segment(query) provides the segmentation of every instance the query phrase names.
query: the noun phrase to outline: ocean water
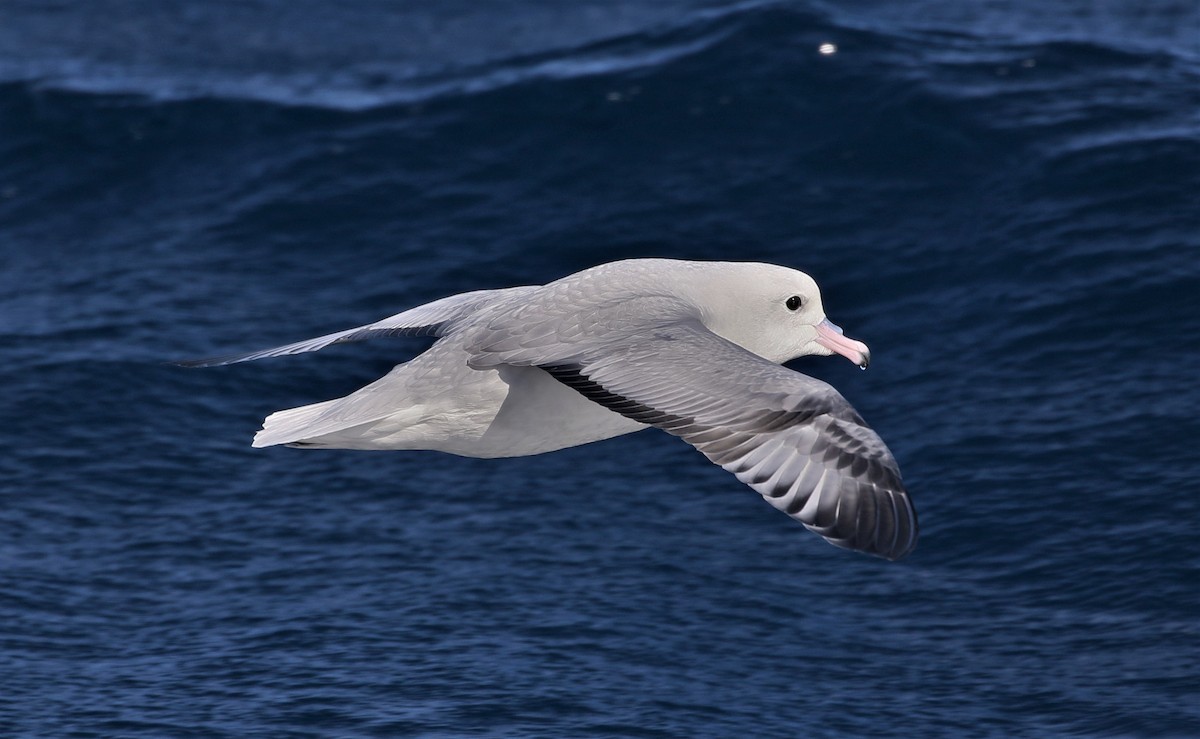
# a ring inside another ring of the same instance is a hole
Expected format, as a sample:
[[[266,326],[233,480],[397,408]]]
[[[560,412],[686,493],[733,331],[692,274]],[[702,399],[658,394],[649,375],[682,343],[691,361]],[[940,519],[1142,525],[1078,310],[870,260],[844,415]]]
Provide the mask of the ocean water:
[[[286,3],[10,0],[0,6],[0,734],[7,736],[146,736],[1179,737],[1200,735],[1200,10],[1194,2],[733,2],[690,0]],[[450,293],[550,280],[599,262],[638,256],[774,261],[808,271],[822,284],[830,317],[874,350],[868,373],[836,358],[804,358],[793,367],[835,383],[892,447],[921,515],[921,546],[898,564],[832,549],[676,439],[655,430],[535,458],[478,461],[437,454],[251,449],[248,441],[269,411],[347,394],[424,348],[419,340],[380,341],[210,371],[179,369],[166,360],[269,346],[367,322]]]

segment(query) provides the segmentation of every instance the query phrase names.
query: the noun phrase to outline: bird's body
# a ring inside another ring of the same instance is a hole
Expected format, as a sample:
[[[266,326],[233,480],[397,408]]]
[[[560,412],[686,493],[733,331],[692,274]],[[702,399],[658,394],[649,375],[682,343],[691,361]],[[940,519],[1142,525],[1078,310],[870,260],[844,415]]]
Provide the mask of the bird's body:
[[[430,335],[439,337],[432,347],[379,380],[346,397],[271,414],[253,444],[378,450],[427,449],[474,457],[526,456],[593,442],[654,426],[680,437],[832,543],[895,559],[912,550],[916,541],[916,518],[890,452],[842,397],[826,384],[778,365],[800,355],[841,353],[865,368],[869,356],[865,345],[846,338],[825,317],[816,283],[801,272],[768,264],[642,259],[604,264],[544,285],[480,291],[451,296],[362,327],[270,350],[186,364],[206,366],[317,350],[331,344],[389,335]]]

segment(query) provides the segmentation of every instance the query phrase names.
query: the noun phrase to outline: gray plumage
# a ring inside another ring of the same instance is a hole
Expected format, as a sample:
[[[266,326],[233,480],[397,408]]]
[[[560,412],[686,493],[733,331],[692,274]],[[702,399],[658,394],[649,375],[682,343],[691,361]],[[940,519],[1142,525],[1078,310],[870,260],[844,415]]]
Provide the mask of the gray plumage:
[[[272,415],[255,441],[256,447],[276,444],[373,449],[434,449],[472,456],[517,456],[577,445],[653,426],[681,438],[781,510],[837,546],[896,560],[914,549],[918,530],[916,515],[891,452],[848,402],[828,384],[782,367],[779,362],[803,354],[839,352],[866,366],[866,346],[846,338],[825,319],[816,285],[803,273],[773,265],[630,260],[597,267],[546,285],[475,292],[449,297],[365,326],[269,350],[189,363],[204,366],[312,351],[332,344],[390,335],[419,333],[441,337],[430,350],[348,397]]]

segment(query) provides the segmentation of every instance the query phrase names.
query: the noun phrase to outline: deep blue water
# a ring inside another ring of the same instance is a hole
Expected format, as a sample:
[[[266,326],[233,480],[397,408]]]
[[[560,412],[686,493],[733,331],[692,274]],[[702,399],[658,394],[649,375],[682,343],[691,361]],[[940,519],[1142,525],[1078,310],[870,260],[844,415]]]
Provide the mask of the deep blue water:
[[[1192,2],[732,2],[689,0],[284,3],[12,0],[0,5],[0,582],[0,733],[9,736],[1200,736],[1200,6]],[[921,547],[897,564],[832,549],[672,436],[652,431],[540,457],[492,461],[428,454],[251,450],[249,440],[267,412],[348,393],[423,348],[419,340],[364,343],[307,356],[208,370],[181,370],[165,360],[269,346],[363,323],[452,292],[546,281],[600,262],[635,256],[767,260],[807,270],[822,284],[830,317],[873,348],[871,371],[822,357],[794,364],[837,385],[891,445],[922,517]]]

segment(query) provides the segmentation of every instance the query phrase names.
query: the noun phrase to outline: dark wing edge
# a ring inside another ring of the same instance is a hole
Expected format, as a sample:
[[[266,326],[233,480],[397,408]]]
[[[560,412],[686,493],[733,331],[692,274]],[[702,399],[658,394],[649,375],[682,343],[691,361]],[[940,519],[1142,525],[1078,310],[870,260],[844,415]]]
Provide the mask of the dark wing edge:
[[[767,366],[754,368],[756,372],[780,372],[771,379],[803,383],[803,387],[773,408],[715,408],[710,398],[693,405],[698,412],[690,412],[673,391],[674,402],[656,403],[648,397],[657,393],[625,393],[615,391],[601,372],[590,372],[586,361],[541,365],[551,376],[593,401],[634,420],[655,426],[680,438],[760,494],[775,507],[836,546],[897,561],[915,549],[918,537],[918,523],[915,509],[901,481],[897,465],[881,439],[831,386],[757,357],[709,333],[712,338]]]

